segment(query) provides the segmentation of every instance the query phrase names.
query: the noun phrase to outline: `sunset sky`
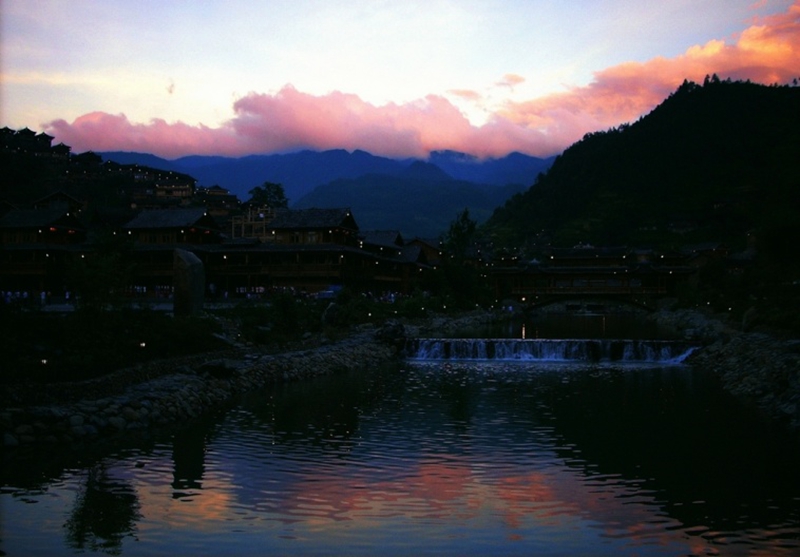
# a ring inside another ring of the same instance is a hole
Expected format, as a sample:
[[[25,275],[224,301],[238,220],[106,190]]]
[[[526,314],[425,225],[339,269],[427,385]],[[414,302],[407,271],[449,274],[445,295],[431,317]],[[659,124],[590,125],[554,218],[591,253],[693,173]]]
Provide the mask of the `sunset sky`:
[[[706,74],[765,83],[789,83],[800,76],[800,0],[426,0],[382,1],[288,0],[284,1],[216,0],[0,0],[0,126],[45,131],[77,152],[115,150],[150,152],[168,158],[191,154],[236,156],[310,149],[358,149],[393,157],[424,156],[432,150],[451,149],[479,156],[502,156],[514,150],[541,157],[557,153],[587,133],[629,122],[650,111],[686,79],[701,82]]]

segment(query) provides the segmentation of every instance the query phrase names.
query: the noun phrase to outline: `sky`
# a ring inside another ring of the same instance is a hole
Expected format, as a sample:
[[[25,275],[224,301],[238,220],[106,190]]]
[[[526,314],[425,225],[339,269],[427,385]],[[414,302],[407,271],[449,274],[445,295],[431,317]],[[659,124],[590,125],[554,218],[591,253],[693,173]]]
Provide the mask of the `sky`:
[[[360,149],[388,157],[425,157],[430,151],[449,149],[482,157],[501,157],[513,151],[539,156],[557,154],[584,135],[634,121],[657,106],[686,79],[700,83],[709,74],[767,84],[785,84],[800,76],[800,0],[352,0],[136,0],[0,0],[0,126],[48,133],[77,152],[114,150],[148,152],[170,159],[192,154],[235,156],[314,149]]]

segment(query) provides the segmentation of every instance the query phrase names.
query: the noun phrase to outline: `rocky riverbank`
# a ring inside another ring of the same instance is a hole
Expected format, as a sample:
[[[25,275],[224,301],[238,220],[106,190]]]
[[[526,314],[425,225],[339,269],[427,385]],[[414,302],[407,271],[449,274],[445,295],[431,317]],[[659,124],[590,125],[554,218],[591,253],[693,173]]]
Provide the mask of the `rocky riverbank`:
[[[711,371],[719,376],[725,389],[733,394],[754,404],[772,419],[795,431],[800,431],[800,339],[785,338],[778,334],[754,331],[746,332],[724,320],[697,311],[682,310],[657,312],[651,316],[659,323],[701,343],[701,347],[686,360],[688,364]]]
[[[43,444],[76,444],[155,427],[176,424],[199,416],[230,401],[235,395],[276,382],[298,380],[382,363],[395,357],[396,349],[388,343],[377,341],[373,330],[362,330],[339,342],[324,345],[311,350],[302,350],[273,355],[260,354],[256,351],[240,350],[151,363],[128,370],[121,370],[101,380],[73,384],[40,386],[36,404],[31,404],[30,392],[15,392],[6,396],[8,406],[0,412],[0,424],[6,449]]]
[[[228,351],[157,362],[115,372],[102,379],[80,383],[31,386],[4,393],[0,424],[5,448],[10,451],[18,447],[65,444],[75,445],[157,427],[174,425],[220,407],[239,394],[278,382],[299,380],[366,366],[379,365],[396,358],[404,337],[445,336],[453,332],[487,324],[495,318],[488,312],[474,312],[454,318],[441,316],[412,323],[390,322],[378,329],[366,325],[343,340],[307,349],[275,354],[263,354],[255,347],[237,347]],[[662,311],[651,315],[660,324],[700,343],[701,347],[690,356],[688,363],[714,372],[720,377],[725,388],[735,395],[750,400],[772,418],[800,432],[800,340],[785,339],[759,332],[742,332],[720,320],[695,311]]]
[[[9,389],[2,393],[3,409],[0,413],[0,428],[6,449],[47,444],[78,444],[161,426],[167,426],[197,417],[226,403],[239,394],[279,382],[299,380],[384,363],[396,357],[406,336],[442,334],[491,321],[492,315],[482,311],[455,317],[437,317],[414,323],[389,322],[379,329],[366,325],[340,341],[324,343],[310,349],[296,350],[278,354],[262,354],[256,346],[239,346],[228,351],[154,362],[128,369],[119,370],[100,379],[77,383],[34,385]]]

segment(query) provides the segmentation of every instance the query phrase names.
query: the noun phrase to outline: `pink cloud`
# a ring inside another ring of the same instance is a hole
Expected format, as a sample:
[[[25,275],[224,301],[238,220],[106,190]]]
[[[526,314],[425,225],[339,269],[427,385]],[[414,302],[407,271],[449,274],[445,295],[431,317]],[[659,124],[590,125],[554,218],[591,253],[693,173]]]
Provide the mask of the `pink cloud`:
[[[217,129],[155,119],[146,124],[132,123],[125,116],[96,112],[81,116],[71,123],[59,119],[44,126],[46,131],[78,152],[113,150],[145,151],[169,158],[190,154],[218,154],[234,156],[257,153],[283,152],[301,149],[361,149],[380,155],[397,157],[426,156],[431,150],[452,149],[483,157],[504,155],[514,150],[542,157],[559,152],[588,132],[601,130],[634,120],[654,108],[686,79],[701,82],[705,75],[716,73],[720,78],[745,79],[763,83],[787,83],[800,74],[800,0],[796,2],[784,13],[755,20],[730,42],[715,40],[692,47],[676,58],[655,58],[643,63],[628,62],[595,73],[591,84],[524,102],[509,102],[484,125],[473,125],[457,107],[442,96],[431,95],[411,103],[375,106],[352,94],[337,92],[319,96],[304,93],[289,85],[274,94],[251,93],[233,103],[233,118]],[[457,90],[448,92],[464,100],[480,103],[480,96],[473,91]],[[507,73],[500,84],[511,87],[524,81],[524,77]]]
[[[482,100],[483,96],[478,92],[473,90],[463,89],[454,89],[447,92],[456,97],[460,98],[464,100],[475,102]]]
[[[526,81],[525,77],[515,74],[507,74],[503,76],[502,80],[496,83],[497,86],[511,88],[522,83]]]
[[[338,92],[317,96],[301,92],[290,86],[286,86],[274,95],[252,93],[234,102],[234,117],[220,129],[154,120],[147,124],[132,123],[125,116],[96,112],[81,116],[71,124],[61,119],[52,122],[44,128],[59,141],[71,145],[76,152],[113,150],[142,151],[173,158],[188,154],[217,154],[235,156],[256,153],[283,152],[302,149],[362,149],[376,154],[395,157],[426,156],[431,150],[452,149],[484,156],[502,155],[521,148],[535,152],[542,141],[540,132],[499,120],[480,127],[473,126],[463,113],[444,97],[431,95],[412,103],[377,106],[367,103],[355,95]]]
[[[205,126],[192,126],[182,123],[168,123],[161,119],[153,119],[149,124],[139,124],[131,123],[124,114],[114,115],[102,112],[92,112],[79,117],[71,124],[63,120],[56,120],[45,126],[46,131],[59,141],[71,146],[75,152],[116,150],[149,152],[166,157],[176,157],[188,154],[210,154],[235,155],[241,152],[239,146],[242,142],[226,127],[213,129]]]

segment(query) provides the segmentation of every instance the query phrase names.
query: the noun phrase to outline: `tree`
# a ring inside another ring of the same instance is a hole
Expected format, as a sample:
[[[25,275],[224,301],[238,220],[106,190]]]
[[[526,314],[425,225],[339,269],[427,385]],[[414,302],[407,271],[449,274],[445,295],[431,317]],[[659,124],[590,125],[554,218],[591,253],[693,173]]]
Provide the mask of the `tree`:
[[[481,262],[468,263],[469,256],[473,255],[476,245],[476,236],[477,224],[469,215],[469,211],[466,207],[452,222],[443,239],[444,248],[449,257],[445,258],[441,271],[448,295],[452,297],[455,307],[473,307],[477,303],[487,302],[490,293],[487,287],[486,281],[479,268]]]
[[[283,187],[280,183],[264,182],[263,184],[252,189],[248,192],[251,196],[249,203],[253,205],[264,206],[274,209],[283,208],[288,208],[288,201]]]
[[[477,225],[476,221],[472,220],[469,215],[469,209],[467,207],[457,215],[454,221],[452,221],[444,238],[444,246],[447,252],[458,262],[463,262],[468,254],[470,248],[474,242]]]

